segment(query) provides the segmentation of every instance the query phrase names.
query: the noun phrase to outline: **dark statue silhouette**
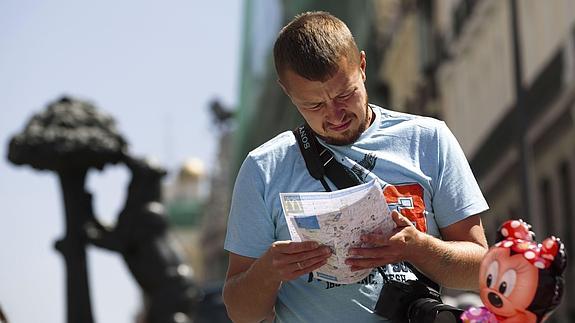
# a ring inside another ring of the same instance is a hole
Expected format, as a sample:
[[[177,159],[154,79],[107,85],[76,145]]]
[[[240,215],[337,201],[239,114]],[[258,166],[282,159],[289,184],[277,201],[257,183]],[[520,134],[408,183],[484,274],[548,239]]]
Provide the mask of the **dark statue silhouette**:
[[[62,254],[65,260],[67,277],[67,322],[72,323],[94,323],[89,290],[85,248],[88,243],[121,253],[133,276],[144,292],[146,306],[145,323],[179,323],[204,321],[198,315],[204,295],[192,278],[190,269],[183,261],[175,244],[168,233],[168,223],[165,210],[161,202],[161,180],[166,173],[164,169],[144,159],[134,157],[127,153],[127,141],[117,132],[113,118],[98,111],[89,103],[65,97],[49,105],[46,110],[33,116],[23,131],[12,138],[9,145],[8,159],[16,165],[29,165],[36,169],[54,171],[59,177],[64,199],[66,222],[65,237],[56,243],[56,247]],[[124,163],[132,173],[125,205],[114,227],[108,228],[100,224],[93,212],[91,195],[85,188],[86,173],[91,169],[102,169],[106,164]]]
[[[103,226],[93,219],[88,223],[87,230],[89,241],[95,245],[121,253],[135,279],[145,292],[147,307],[147,322],[153,323],[158,322],[191,322],[190,314],[196,313],[203,296],[201,290],[192,282],[190,274],[191,270],[183,261],[177,252],[177,248],[168,235],[168,225],[165,208],[161,203],[161,179],[166,173],[164,169],[144,159],[137,159],[126,155],[123,160],[132,173],[125,205],[118,218],[116,226],[111,230]]]

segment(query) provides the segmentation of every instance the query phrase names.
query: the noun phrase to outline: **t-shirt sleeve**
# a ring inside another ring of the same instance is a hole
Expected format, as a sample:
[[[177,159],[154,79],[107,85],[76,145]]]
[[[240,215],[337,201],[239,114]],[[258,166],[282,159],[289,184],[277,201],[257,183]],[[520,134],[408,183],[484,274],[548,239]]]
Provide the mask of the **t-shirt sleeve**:
[[[263,254],[275,240],[274,237],[275,227],[271,217],[271,213],[265,205],[264,196],[264,180],[260,169],[252,158],[249,155],[244,161],[241,167],[235,182],[227,228],[227,232],[225,241],[224,248],[229,251],[242,256],[257,258]]]
[[[435,190],[433,198],[433,205],[436,221],[441,229],[472,215],[478,214],[488,209],[487,203],[474,176],[464,153],[455,137],[443,121],[437,128],[438,173],[437,173]]]

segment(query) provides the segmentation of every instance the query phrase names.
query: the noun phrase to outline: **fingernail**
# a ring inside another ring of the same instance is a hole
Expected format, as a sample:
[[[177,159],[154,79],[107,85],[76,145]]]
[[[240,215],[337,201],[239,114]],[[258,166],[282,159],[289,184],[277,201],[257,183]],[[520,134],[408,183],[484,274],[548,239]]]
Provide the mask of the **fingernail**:
[[[349,255],[357,255],[357,251],[352,249],[353,250],[349,250]]]
[[[361,236],[360,240],[363,242],[367,242],[368,241],[368,237],[366,236]]]

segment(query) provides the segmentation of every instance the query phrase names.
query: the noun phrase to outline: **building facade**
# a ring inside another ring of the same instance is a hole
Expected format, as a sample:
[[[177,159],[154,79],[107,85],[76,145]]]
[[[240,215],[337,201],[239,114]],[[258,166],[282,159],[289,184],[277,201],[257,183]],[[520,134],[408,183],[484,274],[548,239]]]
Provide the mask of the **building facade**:
[[[575,0],[538,1],[534,0],[444,0],[439,1],[407,1],[402,4],[391,34],[384,43],[382,68],[379,75],[389,87],[390,104],[394,109],[438,117],[445,120],[460,142],[491,208],[483,217],[489,242],[493,244],[497,227],[507,218],[521,218],[531,223],[539,241],[553,234],[563,239],[568,252],[575,249],[573,211],[575,196],[573,192],[575,159],[575,78]],[[575,279],[572,260],[567,266],[564,302],[552,319],[558,322],[575,321]]]

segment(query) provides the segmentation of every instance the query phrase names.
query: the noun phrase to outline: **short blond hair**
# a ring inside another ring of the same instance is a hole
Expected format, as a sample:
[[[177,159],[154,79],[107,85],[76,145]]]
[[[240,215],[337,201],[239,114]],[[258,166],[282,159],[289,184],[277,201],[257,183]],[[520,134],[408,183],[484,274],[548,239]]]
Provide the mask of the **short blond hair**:
[[[325,81],[337,73],[342,58],[346,58],[348,63],[359,63],[359,51],[351,32],[344,22],[327,12],[318,11],[316,12],[308,12],[297,15],[292,21],[282,28],[275,42],[273,52],[276,71],[280,80],[285,71],[289,69],[301,76],[312,81]]]

